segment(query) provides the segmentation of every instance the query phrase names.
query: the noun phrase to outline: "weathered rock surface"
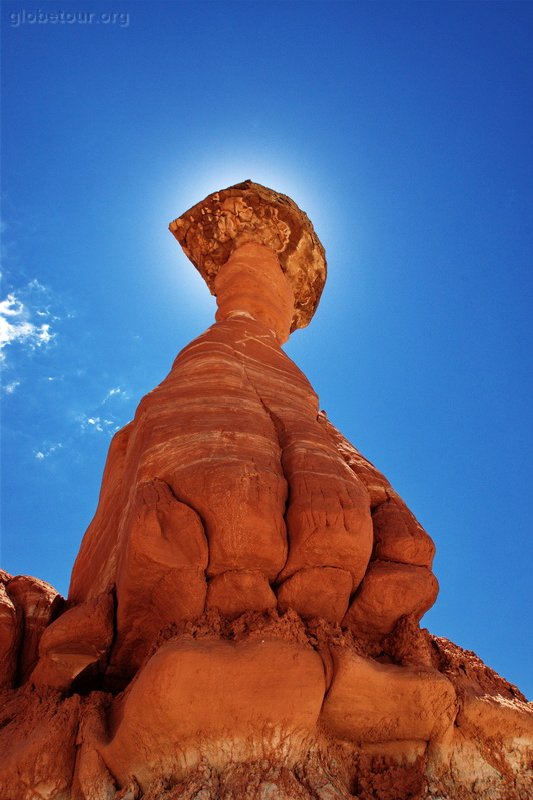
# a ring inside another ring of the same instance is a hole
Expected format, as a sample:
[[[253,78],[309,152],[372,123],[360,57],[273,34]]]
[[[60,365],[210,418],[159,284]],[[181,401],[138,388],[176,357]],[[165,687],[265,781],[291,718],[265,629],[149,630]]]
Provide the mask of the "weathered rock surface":
[[[447,798],[497,798],[525,800],[533,795],[533,705],[514,687],[488,667],[472,651],[465,651],[445,639],[431,637],[436,666],[454,685],[458,700],[458,707],[451,735],[441,754],[443,762],[440,767],[436,764],[430,776],[429,784],[433,791]]]
[[[206,600],[205,574],[210,581],[209,606],[214,605],[220,575],[240,572],[255,573],[263,589],[227,611],[232,614],[269,607],[280,583],[283,609],[288,602],[304,616],[320,616],[320,595],[327,596],[328,618],[340,619],[352,594],[364,577],[374,546],[369,494],[318,420],[318,400],[307,380],[279,346],[275,335],[260,321],[237,315],[216,324],[182,351],[166,380],[143,400],[129,431],[120,467],[122,478],[113,475],[114,493],[104,488],[97,514],[84,539],[73,572],[69,601],[76,604],[115,586],[117,595],[117,640],[111,665],[118,671],[140,664],[159,629],[168,623],[201,614]],[[143,497],[156,484],[167,499],[152,502],[152,511]],[[195,552],[180,551],[180,541],[186,542]],[[118,503],[124,511],[117,520],[113,507]],[[113,533],[106,522],[111,516],[116,522]],[[155,598],[161,586],[161,604]],[[411,602],[404,613],[413,611]]]
[[[353,584],[351,573],[347,570],[334,567],[312,567],[299,570],[281,584],[278,590],[278,603],[281,611],[293,608],[304,618],[311,618],[318,617],[331,622],[341,622],[346,613]]]
[[[69,698],[62,698],[52,690],[40,691],[28,684],[17,691],[5,693],[0,700],[0,729],[2,734],[0,753],[0,796],[5,800],[33,800],[37,798],[61,798],[70,796],[76,757],[76,740],[81,702],[79,696],[75,695]]]
[[[260,741],[264,733],[271,739],[301,737],[316,728],[324,694],[324,673],[319,655],[308,645],[267,638],[260,640],[233,642],[216,639],[170,642],[161,646],[133,683],[115,712],[118,719],[110,743],[102,751],[103,758],[115,776],[124,782],[133,774],[144,789],[161,769],[161,761],[165,762],[165,771],[180,774],[195,760],[200,737],[204,743],[210,741],[214,752],[220,747],[219,764],[224,764],[223,751],[230,747],[245,760],[250,754],[246,743],[255,736]]]
[[[306,214],[288,197],[248,180],[242,183],[214,193],[171,223],[169,227],[189,258],[201,273],[212,293],[215,294],[215,280],[221,266],[225,265],[235,249],[249,242],[263,245],[276,255],[294,293],[295,298],[291,330],[306,326],[310,321],[318,304],[326,278],[325,252]]]
[[[0,663],[2,667],[0,675],[0,688],[11,688],[15,681],[17,665],[17,658],[19,642],[22,631],[22,615],[20,610],[17,614],[17,609],[7,592],[4,584],[0,584]]]
[[[114,601],[111,593],[105,593],[73,607],[67,610],[44,630],[39,643],[39,660],[31,675],[31,681],[36,685],[48,686],[61,690],[69,689],[74,679],[88,667],[95,666],[95,672],[102,673],[107,666],[107,656],[114,637]]]
[[[467,652],[420,629],[420,618],[436,599],[438,586],[431,569],[435,545],[381,473],[350,444],[319,409],[318,398],[304,375],[280,348],[293,329],[309,323],[325,281],[325,254],[307,217],[288,199],[250,181],[212,195],[170,226],[217,298],[217,323],[181,351],[166,379],[141,401],[133,421],[112,439],[99,502],[75,563],[67,602],[42,580],[0,572],[0,794],[1,800],[298,800],[528,800],[532,796],[533,710],[521,693]]]
[[[366,574],[344,619],[345,624],[360,633],[380,636],[392,632],[396,624],[402,616],[413,615],[418,619],[433,605],[437,596],[438,586],[436,579],[428,568],[390,561],[374,560],[369,563]]]
[[[324,726],[340,739],[372,743],[387,741],[431,741],[450,728],[456,712],[456,696],[452,683],[435,669],[424,667],[409,667],[386,663],[380,663],[372,659],[360,656],[346,648],[333,650],[334,668],[334,680],[323,706],[322,717]]]
[[[256,610],[261,611],[276,608],[277,604],[277,598],[269,583],[265,574],[259,570],[231,570],[215,576],[209,581],[207,594],[206,605],[207,610],[217,609],[221,614],[230,619],[240,616],[243,612]]]
[[[36,578],[28,576],[17,576],[9,579],[5,585],[5,589],[9,598],[17,611],[17,617],[20,627],[15,639],[19,641],[15,670],[17,683],[24,683],[32,671],[38,659],[39,642],[45,629],[61,611],[64,605],[64,600],[49,584]]]

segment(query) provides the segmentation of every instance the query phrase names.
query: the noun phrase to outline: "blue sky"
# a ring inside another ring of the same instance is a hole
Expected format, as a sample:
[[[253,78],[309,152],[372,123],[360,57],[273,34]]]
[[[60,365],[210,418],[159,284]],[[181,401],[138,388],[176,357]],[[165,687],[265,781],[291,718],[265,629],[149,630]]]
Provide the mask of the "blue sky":
[[[533,7],[532,3],[200,2],[27,2],[3,4],[2,332],[4,373],[2,395],[2,564],[9,572],[38,575],[66,594],[72,562],[96,505],[104,461],[112,433],[130,419],[140,398],[165,377],[177,352],[214,321],[214,300],[167,230],[168,222],[210,192],[249,177],[290,195],[310,216],[327,251],[330,277],[312,326],[294,334],[285,349],[310,378],[332,420],[388,477],[436,541],[440,596],[423,624],[480,655],[491,666],[533,696],[530,625],[531,547],[531,391],[532,189]],[[66,21],[74,11],[93,15],[91,22]],[[64,21],[41,17],[61,11]]]

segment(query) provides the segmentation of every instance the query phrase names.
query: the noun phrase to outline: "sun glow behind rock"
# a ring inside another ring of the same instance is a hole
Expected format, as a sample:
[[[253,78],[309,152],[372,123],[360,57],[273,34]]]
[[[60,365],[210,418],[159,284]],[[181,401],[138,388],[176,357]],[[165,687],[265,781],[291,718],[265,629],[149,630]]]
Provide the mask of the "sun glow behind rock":
[[[314,178],[311,170],[297,169],[294,154],[268,155],[257,151],[248,144],[241,150],[233,142],[230,153],[217,152],[212,154],[192,153],[187,166],[166,172],[157,200],[158,219],[153,219],[154,225],[161,227],[162,217],[166,223],[180,216],[187,210],[212,193],[249,179],[290,197],[310,218],[320,239],[326,247],[334,238],[339,229],[326,196],[319,188],[321,176]],[[160,260],[162,277],[166,284],[166,291],[175,286],[178,293],[200,313],[207,312],[214,313],[214,304],[203,281],[176,244],[174,238],[164,230],[165,236],[158,235],[157,256]]]

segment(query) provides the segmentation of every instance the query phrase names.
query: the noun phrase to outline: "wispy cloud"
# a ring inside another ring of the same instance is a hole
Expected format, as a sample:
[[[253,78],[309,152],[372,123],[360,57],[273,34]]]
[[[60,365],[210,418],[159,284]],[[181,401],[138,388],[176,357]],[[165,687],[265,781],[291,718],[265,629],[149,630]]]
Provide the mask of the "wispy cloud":
[[[59,456],[59,450],[66,456],[72,457],[73,451],[80,448],[80,437],[87,437],[94,438],[95,444],[98,437],[111,438],[124,424],[123,413],[125,408],[121,403],[116,415],[112,409],[109,400],[129,400],[130,396],[126,390],[120,387],[113,387],[106,392],[103,400],[88,412],[78,413],[74,412],[60,434],[61,440],[51,444],[49,440],[41,444],[34,445],[33,456],[37,461],[43,462],[53,455]],[[57,379],[47,375],[44,379],[48,382]],[[63,376],[59,376],[58,380],[62,380]]]
[[[43,447],[40,449],[34,451],[34,455],[35,459],[39,461],[43,461],[52,455],[59,450],[63,448],[63,444],[59,442]]]
[[[114,418],[110,419],[102,416],[89,416],[85,414],[77,418],[82,431],[105,433],[112,435],[121,427]]]
[[[3,386],[3,392],[6,394],[13,394],[16,390],[20,384],[20,381],[16,380],[14,380]]]
[[[51,330],[49,323],[36,324],[30,321],[28,308],[13,293],[9,293],[6,298],[0,302],[0,350],[4,349],[7,345],[17,342],[28,345],[33,349],[37,348],[50,343],[55,335]]]
[[[102,402],[102,405],[106,404],[109,400],[113,398],[127,400],[131,398],[128,392],[120,387],[112,387],[107,393]]]
[[[34,279],[23,288],[9,292],[5,298],[0,302],[0,361],[6,362],[5,347],[17,344],[31,351],[48,347],[54,340],[57,334],[53,329],[54,324],[61,319],[50,309],[49,292],[38,280]]]
[[[112,435],[125,423],[119,421],[123,418],[124,408],[121,403],[120,409],[115,412],[112,409],[114,401],[128,401],[130,398],[130,393],[125,389],[120,386],[114,386],[108,390],[102,400],[94,409],[91,413],[84,413],[76,417],[76,419],[80,427],[81,432],[86,433],[97,432]]]

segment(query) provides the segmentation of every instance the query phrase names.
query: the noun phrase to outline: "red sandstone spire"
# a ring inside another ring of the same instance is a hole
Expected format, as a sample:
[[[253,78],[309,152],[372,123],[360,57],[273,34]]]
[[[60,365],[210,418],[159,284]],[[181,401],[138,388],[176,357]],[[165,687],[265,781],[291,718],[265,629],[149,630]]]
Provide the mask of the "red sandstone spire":
[[[280,347],[294,329],[309,323],[318,303],[326,275],[324,251],[308,219],[290,199],[249,181],[209,196],[169,226],[217,298],[216,323],[181,351],[164,381],[142,400],[133,421],[115,435],[110,448],[97,510],[79,549],[66,605],[51,587],[33,578],[0,575],[0,641],[5,663],[0,796],[3,800],[126,800],[249,798],[393,800],[470,797],[482,800],[522,800],[528,793],[527,759],[533,737],[532,714],[520,693],[470,654],[420,629],[419,620],[437,597],[437,582],[431,570],[434,544],[385,478],[328,421],[308,380]]]

